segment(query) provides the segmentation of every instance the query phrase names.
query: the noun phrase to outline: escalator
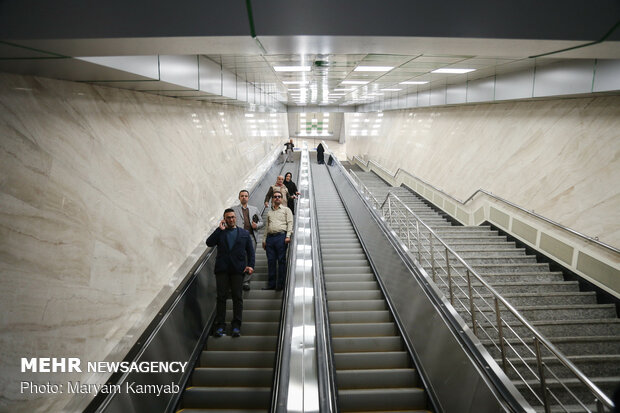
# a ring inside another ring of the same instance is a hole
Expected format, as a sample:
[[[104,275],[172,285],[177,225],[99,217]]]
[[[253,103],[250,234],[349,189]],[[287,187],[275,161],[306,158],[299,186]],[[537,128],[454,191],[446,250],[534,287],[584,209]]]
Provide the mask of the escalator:
[[[225,336],[219,338],[209,337],[191,376],[180,402],[178,411],[187,412],[238,412],[242,411],[267,412],[271,409],[274,372],[280,327],[283,291],[260,290],[267,285],[267,260],[265,252],[261,247],[262,231],[258,231],[255,270],[250,291],[244,291],[244,300],[243,323],[241,329],[242,336],[238,338],[231,337],[229,322],[232,318],[232,300],[228,298],[226,319],[228,330]],[[260,186],[265,190],[252,195],[250,202],[254,205],[261,205],[268,186],[275,181]],[[291,170],[296,175],[299,168],[299,153],[294,156],[295,161],[284,165],[281,173]],[[262,216],[264,223],[268,212],[266,208]]]
[[[325,165],[312,164],[312,168],[322,260],[335,370],[339,410],[343,412],[374,411],[427,412],[431,410],[427,392],[421,385],[421,380],[409,354],[371,267]]]

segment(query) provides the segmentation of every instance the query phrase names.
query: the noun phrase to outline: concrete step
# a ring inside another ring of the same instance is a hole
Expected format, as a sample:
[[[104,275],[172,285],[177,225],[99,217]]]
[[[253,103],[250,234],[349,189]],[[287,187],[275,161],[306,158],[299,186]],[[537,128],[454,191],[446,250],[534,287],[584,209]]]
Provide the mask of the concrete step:
[[[596,304],[596,292],[578,292],[560,292],[552,293],[548,292],[542,293],[508,293],[502,294],[502,297],[515,307],[530,306],[562,305],[583,304]],[[487,305],[494,306],[494,299],[492,294],[483,294],[475,298],[475,303],[481,307]],[[456,292],[454,296],[465,300],[467,296],[460,292]]]
[[[483,273],[479,274],[483,280],[492,285],[496,283],[522,283],[527,284],[541,282],[563,282],[563,274],[560,272],[541,271],[539,272],[529,272]],[[465,273],[458,273],[452,272],[452,282],[463,286],[467,285],[466,277]],[[436,269],[437,277],[442,279],[442,283],[438,281],[438,285],[443,286],[444,282],[447,286],[447,277],[440,270]],[[429,275],[432,275],[431,268],[425,269]],[[475,280],[474,275],[471,280]],[[476,285],[476,280],[472,282]]]
[[[588,377],[620,377],[620,354],[613,354],[611,355],[575,355],[568,358],[576,367]],[[517,372],[526,377],[531,374],[529,368],[537,372],[537,360],[534,356],[524,358],[509,358],[510,365],[514,367],[508,369],[508,375],[514,380],[518,378]],[[541,361],[558,377],[574,377],[574,373],[567,368],[556,357],[543,357]],[[503,361],[496,358],[496,362],[501,366]]]
[[[616,355],[620,354],[620,336],[576,336],[572,337],[547,337],[547,339],[567,357],[585,355]],[[523,338],[522,341],[517,339],[509,338],[506,342],[510,344],[510,348],[507,352],[508,357],[514,357],[515,352],[523,357],[528,357],[534,355],[529,351],[534,349],[533,339],[529,338]],[[495,358],[499,358],[501,355],[498,349],[487,339],[482,339],[481,342],[488,349],[490,354]],[[543,356],[551,356],[550,352],[542,345],[541,352]]]

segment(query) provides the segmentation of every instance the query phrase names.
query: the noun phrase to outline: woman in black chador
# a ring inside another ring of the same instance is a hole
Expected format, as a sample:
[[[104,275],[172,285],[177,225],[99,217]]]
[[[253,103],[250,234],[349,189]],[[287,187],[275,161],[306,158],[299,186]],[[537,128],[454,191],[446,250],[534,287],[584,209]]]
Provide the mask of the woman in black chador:
[[[294,215],[295,209],[294,201],[299,193],[296,184],[292,180],[292,173],[288,171],[285,175],[284,183],[289,193],[288,202],[287,206],[291,209]]]
[[[322,144],[320,142],[316,149],[317,153],[317,163],[320,164],[324,164],[324,154],[325,150]]]

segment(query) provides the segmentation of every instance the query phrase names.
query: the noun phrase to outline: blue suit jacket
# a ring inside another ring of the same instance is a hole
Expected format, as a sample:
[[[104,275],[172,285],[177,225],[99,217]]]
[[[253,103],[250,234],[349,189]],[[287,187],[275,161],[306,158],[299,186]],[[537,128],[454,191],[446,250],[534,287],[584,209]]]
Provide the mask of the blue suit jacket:
[[[219,227],[206,239],[206,244],[211,247],[217,246],[217,251],[215,267],[215,273],[243,273],[246,266],[254,268],[255,261],[254,242],[249,232],[239,227],[235,228],[237,232],[237,237],[232,249],[229,249],[224,232]]]

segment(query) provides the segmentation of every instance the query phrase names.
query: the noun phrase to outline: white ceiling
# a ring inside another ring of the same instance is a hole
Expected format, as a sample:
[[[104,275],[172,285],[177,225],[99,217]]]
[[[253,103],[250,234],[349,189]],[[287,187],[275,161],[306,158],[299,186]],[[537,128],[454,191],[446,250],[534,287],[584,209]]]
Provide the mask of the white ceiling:
[[[585,44],[577,41],[546,40],[385,37],[292,36],[270,36],[256,40],[248,37],[220,38],[78,39],[10,41],[0,44],[0,52],[4,58],[0,63],[0,70],[80,81],[90,81],[115,87],[135,89],[182,98],[207,100],[234,104],[235,99],[201,91],[199,86],[178,86],[161,78],[148,77],[148,73],[157,73],[157,56],[169,54],[188,56],[184,61],[194,64],[191,56],[201,56],[219,65],[268,95],[288,106],[313,105],[356,105],[379,101],[395,92],[381,89],[401,89],[397,93],[411,93],[447,84],[454,84],[564,60],[587,58],[607,59],[620,58],[620,42],[604,42],[559,53],[554,52]],[[99,66],[96,56],[117,56],[116,70]],[[467,68],[476,70],[462,75],[430,73],[438,68]],[[303,66],[311,66],[309,72],[276,72],[273,66]],[[353,70],[360,65],[394,67],[386,72],[358,72]],[[343,81],[368,81],[365,85],[345,85]],[[306,81],[306,85],[285,85],[286,81]],[[421,85],[403,85],[404,81],[429,82]],[[536,59],[531,56],[553,53]]]

